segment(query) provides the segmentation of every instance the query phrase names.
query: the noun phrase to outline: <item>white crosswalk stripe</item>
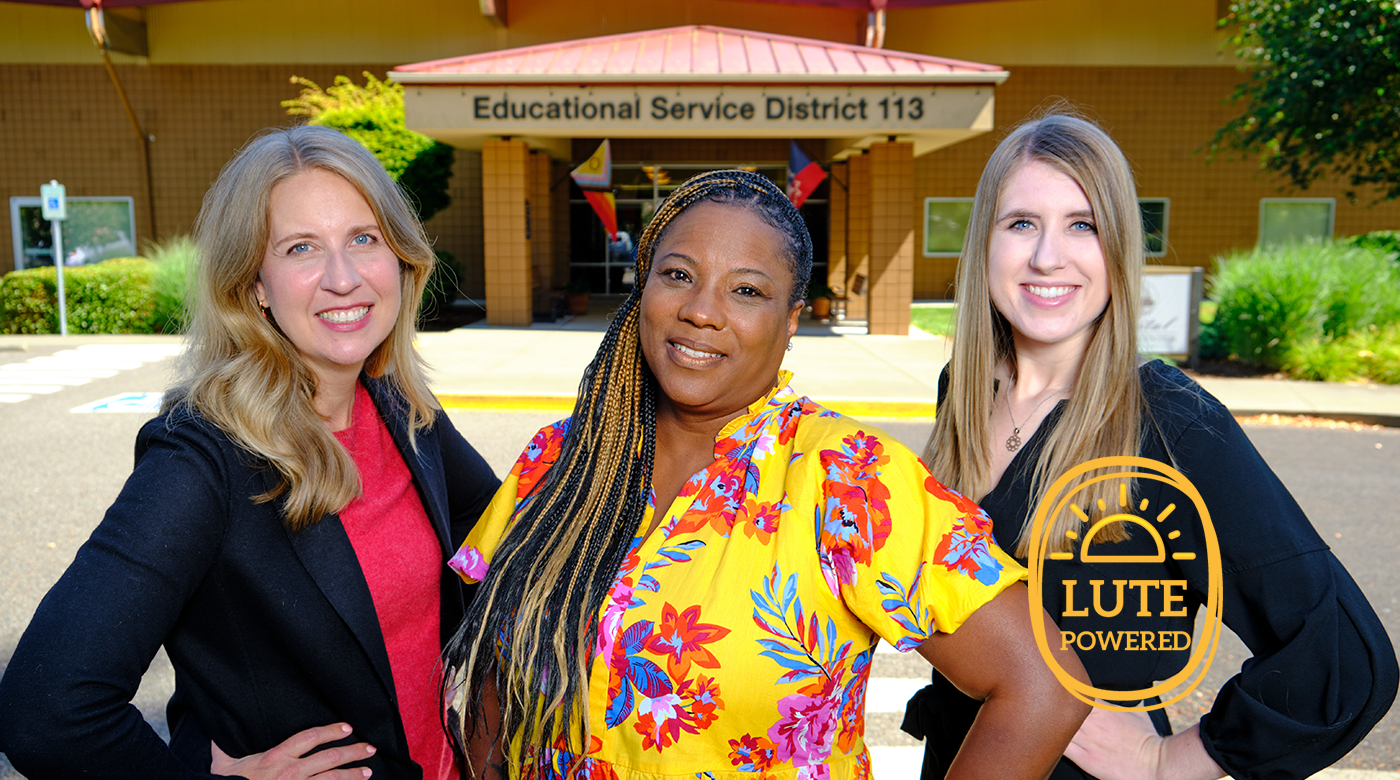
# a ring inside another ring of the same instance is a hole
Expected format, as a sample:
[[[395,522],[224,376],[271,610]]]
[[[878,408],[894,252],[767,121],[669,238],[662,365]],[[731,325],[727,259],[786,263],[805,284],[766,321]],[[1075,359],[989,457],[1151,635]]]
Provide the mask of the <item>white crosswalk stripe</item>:
[[[877,645],[866,692],[867,721],[865,739],[871,758],[872,775],[877,780],[917,780],[921,773],[924,751],[923,744],[911,744],[913,739],[898,731],[898,723],[902,720],[909,698],[929,682],[931,669],[916,652],[901,653],[884,641]]]
[[[876,780],[914,780],[920,777],[925,749],[921,746],[872,746],[868,748],[871,758],[872,777]]]
[[[18,403],[36,396],[55,393],[67,387],[81,386],[94,380],[113,377],[125,370],[129,370],[179,354],[184,348],[184,344],[174,343],[86,344],[70,349],[61,350],[51,355],[37,356],[26,361],[0,366],[0,403]]]
[[[866,713],[904,713],[908,700],[928,683],[928,679],[908,678],[871,678],[868,682],[866,694]]]

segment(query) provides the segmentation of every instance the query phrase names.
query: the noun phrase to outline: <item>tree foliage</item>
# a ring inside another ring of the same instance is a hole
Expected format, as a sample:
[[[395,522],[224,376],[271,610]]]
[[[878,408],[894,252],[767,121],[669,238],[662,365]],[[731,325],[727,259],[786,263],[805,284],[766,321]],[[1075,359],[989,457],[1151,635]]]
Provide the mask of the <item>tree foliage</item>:
[[[1376,201],[1400,198],[1400,0],[1242,0],[1233,4],[1221,25],[1238,24],[1231,41],[1253,72],[1230,96],[1245,112],[1217,131],[1211,145],[1213,154],[1226,147],[1260,156],[1261,168],[1285,176],[1291,184],[1304,190],[1318,178],[1336,176],[1350,184],[1346,196],[1354,201],[1358,188],[1374,188]]]
[[[451,147],[406,127],[402,85],[380,80],[365,71],[366,85],[358,86],[347,76],[337,76],[332,87],[324,88],[307,79],[293,75],[290,81],[303,87],[298,98],[281,102],[289,115],[307,117],[311,123],[341,130],[371,151],[393,179],[406,190],[417,207],[420,219],[425,221],[451,203],[448,188],[455,153]]]

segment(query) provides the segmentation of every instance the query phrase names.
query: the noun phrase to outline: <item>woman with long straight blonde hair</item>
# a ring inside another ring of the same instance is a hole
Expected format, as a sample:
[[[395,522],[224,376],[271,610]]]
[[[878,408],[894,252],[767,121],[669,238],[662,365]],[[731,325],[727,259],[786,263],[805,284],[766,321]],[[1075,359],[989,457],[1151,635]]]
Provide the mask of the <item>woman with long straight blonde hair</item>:
[[[207,194],[196,227],[200,258],[184,372],[138,437],[135,470],[99,526],[39,608],[0,681],[0,749],[28,778],[178,778],[235,775],[247,778],[457,778],[461,772],[443,728],[436,659],[464,609],[463,587],[444,565],[500,483],[436,405],[413,345],[417,307],[435,259],[420,224],[403,195],[368,151],[336,130],[300,126],[256,137],[229,162]],[[163,644],[176,671],[167,745],[130,703],[146,667]]]
[[[1051,778],[1129,778],[1306,777],[1343,756],[1382,716],[1396,693],[1397,665],[1385,632],[1359,590],[1223,406],[1174,367],[1140,358],[1135,345],[1144,244],[1131,166],[1109,135],[1087,119],[1051,112],[1014,128],[994,151],[978,184],[956,283],[958,309],[952,357],[940,381],[938,415],[924,458],[934,476],[981,505],[993,520],[996,541],[1025,564],[1034,555],[1042,567],[1043,605],[1061,630],[1050,642],[1077,650],[1095,688],[1122,693],[1120,705],[1146,709],[1134,712],[1094,708]],[[1176,674],[1189,662],[1196,609],[1210,602],[1212,590],[1224,604],[1223,618],[1256,654],[1245,670],[1222,688],[1209,715],[1175,736],[1157,698],[1132,695]],[[927,741],[923,778],[943,778],[980,707],[937,673],[932,684],[910,700],[904,729]],[[1214,528],[1183,490],[1142,465],[1089,467],[1095,459],[1137,457],[1180,471],[1199,490]],[[1208,550],[1216,533],[1224,574],[1210,574]]]

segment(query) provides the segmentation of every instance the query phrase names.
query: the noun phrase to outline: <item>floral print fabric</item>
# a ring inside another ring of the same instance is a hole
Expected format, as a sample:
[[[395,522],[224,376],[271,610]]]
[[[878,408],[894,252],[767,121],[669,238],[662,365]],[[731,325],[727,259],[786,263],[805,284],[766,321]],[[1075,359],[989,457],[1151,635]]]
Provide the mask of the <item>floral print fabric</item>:
[[[587,702],[593,741],[574,777],[630,780],[687,777],[769,780],[870,778],[872,766],[863,742],[865,692],[874,645],[881,639],[910,652],[936,631],[952,632],[976,609],[1026,573],[992,541],[990,519],[976,505],[934,481],[917,457],[883,432],[822,408],[788,388],[786,371],[776,389],[723,429],[715,444],[714,460],[687,483],[652,537],[636,539],[602,608]],[[486,513],[450,564],[468,583],[481,580],[516,511],[557,458],[568,425],[566,420],[541,430],[525,450]],[[574,756],[560,748],[544,758],[541,777],[564,778]]]

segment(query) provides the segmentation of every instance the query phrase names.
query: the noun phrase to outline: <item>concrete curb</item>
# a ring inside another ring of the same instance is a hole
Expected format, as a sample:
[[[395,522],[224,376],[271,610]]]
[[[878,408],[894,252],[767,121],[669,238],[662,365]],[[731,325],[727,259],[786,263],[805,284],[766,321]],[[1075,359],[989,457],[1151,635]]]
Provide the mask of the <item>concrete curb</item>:
[[[546,395],[470,394],[444,393],[435,395],[443,408],[450,411],[477,412],[571,412],[575,400],[575,396]],[[936,404],[931,401],[913,399],[905,400],[824,399],[818,402],[826,409],[863,420],[930,421],[934,420]]]
[[[1236,417],[1249,417],[1263,415],[1275,415],[1287,417],[1305,416],[1333,420],[1341,422],[1348,422],[1396,428],[1400,428],[1400,415],[1359,413],[1351,413],[1320,411],[1300,411],[1296,410],[1282,411],[1271,409],[1228,408],[1232,415]]]
[[[463,394],[444,393],[436,396],[443,408],[450,411],[491,413],[496,412],[554,412],[566,414],[572,410],[575,397],[558,395]],[[934,420],[936,404],[931,401],[914,399],[904,400],[826,399],[819,402],[823,407],[860,420],[926,422]],[[1337,412],[1239,408],[1231,408],[1230,413],[1236,417],[1249,417],[1261,415],[1304,416],[1341,421],[1400,428],[1400,415],[1341,413]]]

